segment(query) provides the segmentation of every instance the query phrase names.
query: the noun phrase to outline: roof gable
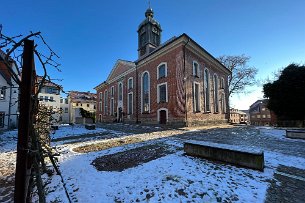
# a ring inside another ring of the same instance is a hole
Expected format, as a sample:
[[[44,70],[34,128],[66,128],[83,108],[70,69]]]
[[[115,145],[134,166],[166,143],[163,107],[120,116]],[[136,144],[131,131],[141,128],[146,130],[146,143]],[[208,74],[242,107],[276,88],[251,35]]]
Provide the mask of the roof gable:
[[[121,60],[117,60],[117,61],[111,71],[107,79],[107,81],[109,81],[119,76],[129,70],[135,67],[135,63],[129,61]]]

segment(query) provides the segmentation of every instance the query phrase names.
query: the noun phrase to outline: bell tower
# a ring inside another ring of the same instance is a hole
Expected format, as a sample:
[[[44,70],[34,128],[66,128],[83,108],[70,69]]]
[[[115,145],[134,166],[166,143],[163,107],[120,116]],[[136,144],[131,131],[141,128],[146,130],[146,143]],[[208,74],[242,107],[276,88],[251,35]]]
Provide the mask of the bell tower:
[[[146,19],[139,25],[138,30],[138,55],[139,59],[142,56],[151,52],[157,47],[160,45],[161,41],[161,34],[162,30],[160,24],[153,18],[154,14],[153,10],[150,7],[146,10],[145,15]]]

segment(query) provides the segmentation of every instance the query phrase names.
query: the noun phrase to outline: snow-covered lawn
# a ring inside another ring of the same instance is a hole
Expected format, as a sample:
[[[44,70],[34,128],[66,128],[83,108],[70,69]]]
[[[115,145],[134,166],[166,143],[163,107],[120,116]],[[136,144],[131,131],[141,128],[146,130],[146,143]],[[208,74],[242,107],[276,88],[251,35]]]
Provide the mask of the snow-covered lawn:
[[[47,202],[69,202],[65,193],[66,188],[72,202],[102,203],[106,202],[264,202],[268,188],[276,170],[279,165],[290,166],[305,170],[305,157],[287,155],[271,150],[264,150],[265,160],[265,168],[263,172],[237,167],[230,165],[187,156],[183,152],[182,148],[184,140],[174,136],[175,131],[169,131],[166,135],[162,132],[140,134],[136,135],[128,134],[122,135],[122,139],[128,137],[140,137],[145,141],[87,153],[78,153],[72,150],[78,146],[90,145],[120,138],[93,139],[85,142],[79,142],[68,144],[61,142],[52,143],[61,154],[58,160],[65,187],[59,175],[43,176],[49,183],[46,188],[47,193]],[[100,157],[136,149],[140,147],[155,144],[162,144],[174,149],[173,152],[156,159],[124,170],[120,172],[114,171],[99,171],[91,164],[94,160]],[[98,128],[94,131],[88,131],[82,126],[60,126],[59,130],[52,136],[56,139],[91,133],[105,133],[109,130]],[[254,132],[272,139],[278,139],[291,142],[291,140],[285,137],[285,131],[272,128],[263,127],[253,128],[250,132],[245,131],[247,136],[256,136]],[[15,131],[5,134],[7,145],[0,142],[1,149],[0,160],[7,160],[8,153],[12,153],[16,148],[13,147]],[[239,132],[232,129],[225,131],[229,136]],[[197,129],[192,129],[189,134],[197,133]],[[178,130],[176,134],[182,134]],[[111,131],[112,135],[116,133]]]
[[[170,137],[163,137],[159,131],[161,139],[121,146],[101,151],[82,154],[74,152],[73,148],[83,145],[78,143],[58,146],[62,154],[59,160],[60,166],[68,192],[71,194],[71,198],[80,202],[192,202],[221,202],[225,201],[232,202],[264,202],[269,185],[277,166],[281,165],[292,166],[305,169],[305,159],[302,157],[288,156],[278,153],[265,150],[265,168],[264,172],[247,169],[187,156],[180,150],[168,155],[132,168],[128,168],[121,172],[111,171],[98,171],[92,164],[93,160],[102,156],[113,154],[153,143],[161,143],[178,147],[183,147],[183,141]],[[259,133],[281,139],[285,139],[283,130],[277,130],[273,128],[264,128],[259,128]],[[56,188],[54,192],[49,194],[49,200],[54,199],[58,193]],[[91,144],[100,141],[92,141],[87,144]],[[191,132],[196,132],[193,128]],[[154,134],[156,139],[159,137]]]

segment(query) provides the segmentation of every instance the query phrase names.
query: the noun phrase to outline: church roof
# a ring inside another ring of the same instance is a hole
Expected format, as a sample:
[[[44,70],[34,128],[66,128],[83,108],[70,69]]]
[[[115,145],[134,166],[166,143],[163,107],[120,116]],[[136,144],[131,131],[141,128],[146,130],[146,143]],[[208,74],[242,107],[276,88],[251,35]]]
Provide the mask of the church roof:
[[[98,89],[102,87],[103,85],[116,78],[121,76],[124,73],[136,67],[136,64],[155,53],[166,47],[172,43],[184,37],[192,42],[197,46],[210,57],[218,64],[222,67],[229,72],[232,72],[228,69],[214,57],[186,34],[184,33],[178,37],[173,37],[168,40],[156,48],[151,52],[142,56],[134,62],[120,59],[116,62],[111,71],[106,81],[96,86],[94,89]]]
[[[231,72],[230,70],[219,61],[207,51],[194,40],[185,33],[184,33],[177,37],[173,37],[171,38],[167,41],[159,46],[151,52],[142,56],[137,60],[135,62],[136,64],[149,56],[155,53],[169,45],[174,42],[184,37],[189,40],[198,47],[211,58],[218,64],[222,67],[229,72]]]
[[[119,59],[118,61],[117,59],[117,61],[112,69],[112,70],[108,77],[106,81],[109,81],[126,72],[131,69],[135,67],[135,63],[133,62]]]

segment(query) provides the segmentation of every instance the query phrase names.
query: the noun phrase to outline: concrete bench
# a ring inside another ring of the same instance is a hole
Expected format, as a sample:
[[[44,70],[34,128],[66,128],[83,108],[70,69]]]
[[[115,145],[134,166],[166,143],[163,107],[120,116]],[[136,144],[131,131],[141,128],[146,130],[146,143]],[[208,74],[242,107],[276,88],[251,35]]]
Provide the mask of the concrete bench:
[[[296,139],[305,139],[305,130],[303,129],[301,130],[286,130],[286,137]]]
[[[212,143],[208,142],[196,141],[189,141],[184,143],[184,150],[187,155],[199,157],[208,159],[213,160],[220,161],[240,166],[258,170],[263,171],[264,167],[264,155],[263,151],[254,149],[246,149],[238,146],[234,146],[223,144]]]

